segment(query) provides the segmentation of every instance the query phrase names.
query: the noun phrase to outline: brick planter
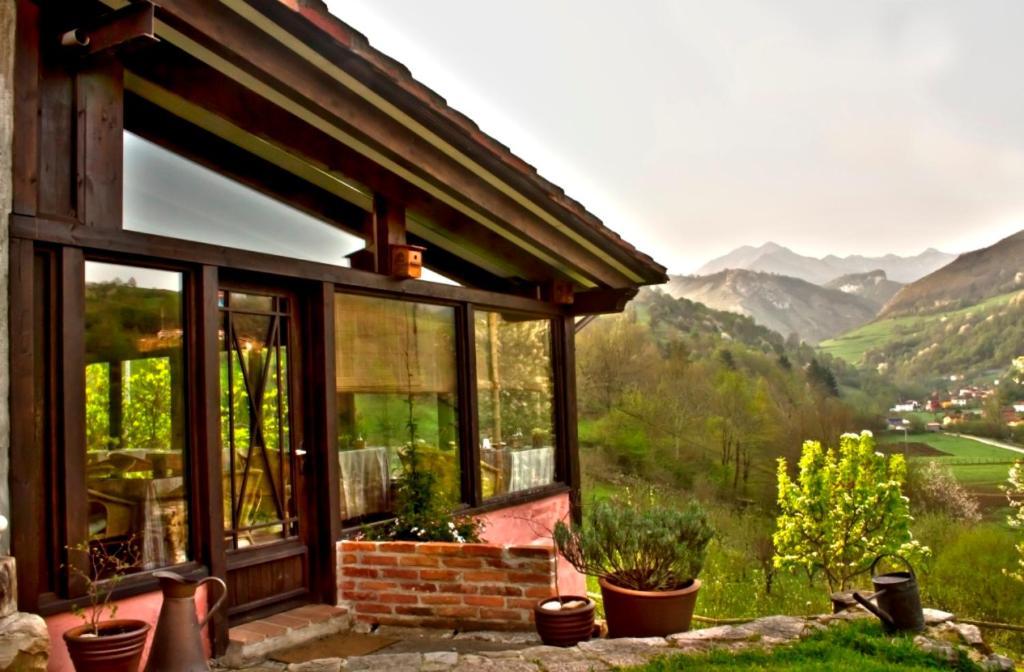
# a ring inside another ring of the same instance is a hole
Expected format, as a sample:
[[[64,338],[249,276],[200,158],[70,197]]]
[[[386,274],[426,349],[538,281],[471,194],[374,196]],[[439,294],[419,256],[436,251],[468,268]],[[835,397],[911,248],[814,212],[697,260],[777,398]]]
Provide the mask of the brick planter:
[[[534,606],[537,600],[554,594],[555,553],[550,546],[500,546],[484,544],[343,541],[338,545],[339,563],[339,599],[347,603],[356,620],[377,624],[481,630],[527,630],[532,628]]]

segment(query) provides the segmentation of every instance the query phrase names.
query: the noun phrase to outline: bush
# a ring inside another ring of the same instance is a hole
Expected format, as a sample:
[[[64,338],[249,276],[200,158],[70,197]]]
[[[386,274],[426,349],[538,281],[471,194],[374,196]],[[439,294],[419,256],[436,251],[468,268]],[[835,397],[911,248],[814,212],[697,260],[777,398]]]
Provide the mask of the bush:
[[[877,452],[871,432],[843,434],[838,449],[823,449],[819,442],[804,442],[797,481],[790,480],[785,459],[780,457],[778,468],[778,504],[781,510],[773,539],[776,547],[775,565],[780,569],[802,568],[810,575],[823,572],[830,592],[848,589],[853,578],[868,571],[871,563],[878,555],[896,554],[913,559],[927,555],[928,549],[915,542],[911,533],[908,501],[900,490],[907,474],[903,456],[893,455],[888,458]]]
[[[1015,512],[1008,517],[1008,523],[1013,528],[1024,531],[1024,462],[1019,461],[1014,464],[1009,473],[1007,493],[1010,505]],[[1009,575],[1024,583],[1024,540],[1016,546],[1018,553],[1016,570],[1006,570]]]
[[[934,529],[935,537],[927,540],[937,544],[936,555],[924,570],[920,582],[923,603],[929,606],[953,612],[961,618],[1007,623],[1024,623],[1024,584],[1006,575],[1004,569],[1012,564],[1017,557],[1013,539],[999,523],[965,524],[937,516],[927,518],[924,522]],[[1019,652],[1024,650],[1024,634],[994,630],[989,633],[995,642]]]
[[[909,467],[906,488],[914,514],[944,514],[955,520],[970,522],[981,522],[982,514],[979,501],[958,481],[950,469],[934,461],[929,461],[922,467],[917,461]]]
[[[680,509],[655,506],[639,507],[600,500],[592,502],[582,524],[571,528],[559,520],[554,528],[554,539],[560,553],[580,572],[605,579],[621,587],[645,591],[672,590],[686,585],[698,576],[704,564],[708,544],[714,534],[704,509],[694,501]]]

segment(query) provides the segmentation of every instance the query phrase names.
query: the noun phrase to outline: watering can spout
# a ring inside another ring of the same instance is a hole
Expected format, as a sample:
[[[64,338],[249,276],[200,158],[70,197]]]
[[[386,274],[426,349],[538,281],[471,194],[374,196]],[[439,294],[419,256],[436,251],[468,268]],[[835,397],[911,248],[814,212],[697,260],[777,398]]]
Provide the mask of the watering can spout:
[[[895,628],[896,625],[892,617],[886,612],[874,604],[868,599],[864,597],[857,592],[854,592],[852,596],[857,602],[885,623],[889,628]]]

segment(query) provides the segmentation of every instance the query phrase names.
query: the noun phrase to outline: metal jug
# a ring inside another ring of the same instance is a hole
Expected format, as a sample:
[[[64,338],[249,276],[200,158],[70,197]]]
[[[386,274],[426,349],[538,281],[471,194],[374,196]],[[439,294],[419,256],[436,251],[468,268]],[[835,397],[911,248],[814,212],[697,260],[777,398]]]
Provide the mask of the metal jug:
[[[876,575],[875,570],[878,563],[884,556],[878,556],[871,565],[872,582],[876,593],[873,597],[877,600],[877,606],[868,599],[856,592],[852,595],[856,601],[867,609],[882,621],[883,628],[887,633],[902,632],[921,632],[924,628],[924,618],[916,576],[912,567],[904,558],[896,556],[907,566],[908,570]]]
[[[145,672],[210,672],[201,637],[201,630],[226,599],[227,588],[224,582],[216,577],[209,577],[198,581],[187,579],[170,572],[155,572],[154,576],[158,578],[163,595],[163,600]],[[221,595],[201,621],[197,618],[195,595],[198,588],[207,582],[215,582],[221,586]]]

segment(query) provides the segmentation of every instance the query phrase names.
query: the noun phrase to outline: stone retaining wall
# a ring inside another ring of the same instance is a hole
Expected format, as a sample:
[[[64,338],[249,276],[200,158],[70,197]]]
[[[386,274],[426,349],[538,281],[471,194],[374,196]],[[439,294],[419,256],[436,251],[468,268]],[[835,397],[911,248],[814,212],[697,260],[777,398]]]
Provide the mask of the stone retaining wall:
[[[339,600],[348,605],[357,621],[376,624],[473,630],[524,630],[532,628],[533,608],[537,601],[554,594],[556,565],[554,549],[547,546],[502,546],[481,544],[343,541],[338,545]]]

